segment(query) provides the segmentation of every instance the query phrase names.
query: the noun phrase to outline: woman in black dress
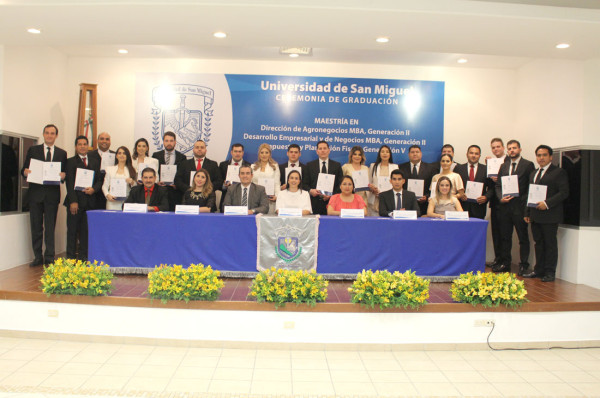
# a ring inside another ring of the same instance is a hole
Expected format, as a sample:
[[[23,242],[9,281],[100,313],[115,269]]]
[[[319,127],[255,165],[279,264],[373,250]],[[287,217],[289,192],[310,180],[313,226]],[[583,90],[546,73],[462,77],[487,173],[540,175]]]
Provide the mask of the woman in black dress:
[[[191,188],[185,192],[183,199],[183,204],[188,205],[196,205],[200,207],[199,212],[216,212],[216,198],[208,171],[205,169],[199,169],[194,175],[194,176]]]

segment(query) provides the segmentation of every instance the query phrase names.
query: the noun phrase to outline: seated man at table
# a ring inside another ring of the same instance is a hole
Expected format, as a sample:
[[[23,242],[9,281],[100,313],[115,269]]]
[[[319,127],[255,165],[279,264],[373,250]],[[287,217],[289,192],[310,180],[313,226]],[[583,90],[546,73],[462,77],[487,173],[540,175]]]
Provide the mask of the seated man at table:
[[[255,214],[260,213],[267,214],[269,211],[269,201],[265,191],[265,188],[259,185],[252,183],[253,172],[251,166],[247,165],[244,165],[239,168],[239,173],[240,183],[232,186],[228,189],[222,206],[247,206],[248,210],[248,214]]]
[[[132,188],[129,195],[124,203],[136,203],[148,205],[148,211],[152,212],[165,211],[169,210],[168,194],[165,190],[165,188],[156,184],[156,172],[152,167],[147,167],[142,172],[142,179],[143,185],[138,185]]]
[[[379,214],[383,217],[389,217],[394,210],[415,210],[419,218],[421,214],[419,205],[414,193],[410,191],[403,191],[404,178],[403,173],[400,169],[396,169],[391,172],[390,181],[393,189],[380,193],[379,198]]]

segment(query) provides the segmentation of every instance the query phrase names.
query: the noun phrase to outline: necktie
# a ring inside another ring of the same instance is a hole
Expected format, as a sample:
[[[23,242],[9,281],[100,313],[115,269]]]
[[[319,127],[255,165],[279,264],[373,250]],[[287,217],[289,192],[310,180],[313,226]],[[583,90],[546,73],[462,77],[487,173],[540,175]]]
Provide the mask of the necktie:
[[[418,170],[417,165],[413,165],[412,173],[412,177],[416,179],[417,177],[418,179]]]
[[[145,188],[145,204],[148,205],[150,201],[151,195],[151,191],[147,188]]]
[[[249,189],[245,187],[243,192],[242,201],[241,205],[243,206],[247,206],[248,204],[247,189]]]
[[[295,167],[295,163],[294,163],[290,165],[292,166],[290,167]]]
[[[326,164],[326,163],[324,160],[322,163],[322,167],[321,172],[323,173],[327,173]]]
[[[234,165],[237,166],[240,164],[237,162],[235,162]]]
[[[200,170],[202,167],[202,159],[198,159],[197,168],[197,170]]]
[[[396,193],[397,199],[396,210],[400,210],[402,208],[402,204],[401,193]]]
[[[50,162],[52,157],[51,154],[51,150],[49,146],[47,149],[47,152],[45,161]]]
[[[534,184],[539,184],[539,182],[540,182],[543,171],[543,170],[541,167],[539,171],[534,182]]]
[[[88,158],[84,157],[82,158],[84,166],[85,167],[87,167],[87,161],[86,159]]]
[[[470,181],[474,181],[475,176],[474,173],[474,165],[470,165],[469,179]]]
[[[513,162],[512,165],[511,175],[514,175],[516,172],[516,167],[517,163],[515,162]]]
[[[168,152],[166,154],[165,164],[169,165],[170,164],[171,154],[172,153]]]

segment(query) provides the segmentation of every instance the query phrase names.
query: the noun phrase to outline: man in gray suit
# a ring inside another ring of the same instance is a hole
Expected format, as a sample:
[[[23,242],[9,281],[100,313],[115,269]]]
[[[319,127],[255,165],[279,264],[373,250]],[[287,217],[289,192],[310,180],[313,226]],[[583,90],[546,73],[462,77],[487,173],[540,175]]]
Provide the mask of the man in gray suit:
[[[248,206],[248,214],[268,213],[269,209],[269,202],[264,187],[252,183],[253,172],[251,166],[243,165],[239,168],[239,173],[240,183],[234,185],[227,190],[223,206]]]

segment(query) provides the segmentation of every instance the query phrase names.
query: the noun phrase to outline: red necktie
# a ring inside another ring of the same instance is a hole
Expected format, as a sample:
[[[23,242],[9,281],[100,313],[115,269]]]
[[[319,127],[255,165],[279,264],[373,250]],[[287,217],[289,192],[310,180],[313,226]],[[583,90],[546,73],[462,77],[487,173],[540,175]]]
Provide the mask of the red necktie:
[[[197,168],[197,170],[200,170],[202,167],[202,159],[198,159]]]
[[[470,181],[474,181],[475,176],[474,175],[474,165],[470,165],[469,179]]]
[[[234,165],[237,166],[240,164],[237,162],[235,162]]]
[[[84,158],[82,158],[84,166],[85,167],[87,167],[87,163],[86,158],[85,156]]]

